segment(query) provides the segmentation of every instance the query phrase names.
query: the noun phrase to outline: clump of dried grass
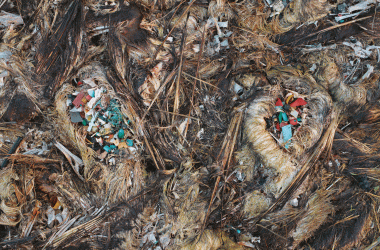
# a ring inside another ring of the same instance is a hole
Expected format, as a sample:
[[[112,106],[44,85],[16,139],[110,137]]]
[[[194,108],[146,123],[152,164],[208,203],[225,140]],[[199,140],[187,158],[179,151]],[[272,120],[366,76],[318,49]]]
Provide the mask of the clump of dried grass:
[[[343,71],[346,70],[344,66],[349,64],[346,56],[349,52],[346,46],[339,50],[329,51],[325,51],[321,53],[311,53],[307,55],[305,59],[311,64],[314,64],[318,66],[318,70],[314,74],[318,82],[327,89],[328,89],[334,100],[344,107],[357,109],[364,105],[369,101],[373,102],[373,99],[376,99],[376,91],[379,87],[378,80],[379,76],[377,74],[373,74],[369,77],[365,79],[360,78],[353,83],[349,83],[343,76]],[[363,62],[359,61],[359,65],[363,65]]]
[[[319,139],[322,133],[323,129],[327,124],[327,120],[331,107],[331,99],[326,90],[320,86],[308,75],[289,67],[275,67],[267,73],[270,80],[279,83],[264,94],[259,97],[254,99],[247,110],[247,115],[244,132],[248,145],[258,157],[264,166],[269,168],[263,171],[268,171],[268,179],[265,185],[265,192],[272,193],[276,197],[287,187],[299,169],[297,160],[302,159],[302,155],[305,151],[313,146]],[[274,106],[276,98],[282,94],[283,89],[289,89],[297,92],[303,95],[307,96],[310,117],[308,117],[298,133],[292,140],[292,148],[289,153],[284,152],[274,140],[268,131],[266,131],[266,122],[264,118],[270,117],[275,113]]]
[[[291,2],[282,10],[281,15],[276,15],[269,21],[268,11],[264,11],[265,6],[261,0],[259,3],[253,3],[249,1],[244,1],[241,3],[234,5],[234,7],[238,14],[238,20],[239,24],[253,31],[259,31],[269,36],[280,34],[290,30],[298,25],[317,21],[327,15],[330,8],[332,7],[327,0],[320,0],[316,1],[310,0],[305,1],[301,0],[296,0]]]
[[[109,201],[114,202],[127,199],[129,197],[138,193],[144,185],[145,171],[140,160],[137,156],[133,159],[125,160],[120,159],[119,162],[115,168],[108,166],[96,160],[96,154],[86,143],[86,132],[83,127],[75,126],[71,123],[66,104],[67,95],[72,93],[76,90],[70,85],[64,85],[57,95],[56,102],[56,109],[58,113],[57,123],[61,129],[62,133],[62,139],[70,138],[66,142],[74,148],[79,151],[84,164],[83,170],[85,179],[97,185],[96,191]],[[102,87],[108,91],[105,94],[120,101],[120,99],[108,82],[106,75],[99,64],[94,63],[82,68],[78,74],[81,79],[90,79],[97,82],[97,87]],[[130,110],[128,106],[122,105],[122,112],[129,117],[134,117],[133,121],[136,122],[138,121],[136,116],[132,116],[129,112]]]
[[[15,172],[12,168],[7,168],[0,171],[0,177],[1,175],[0,184],[1,191],[0,196],[1,201],[0,206],[1,213],[0,218],[0,225],[5,225],[14,226],[18,224],[21,220],[21,207],[17,205],[19,202],[17,198],[16,191],[14,185],[14,181],[19,179],[18,175]]]
[[[302,126],[298,132],[294,137],[293,146],[295,155],[299,156],[306,150],[313,146],[317,142],[321,135],[324,128],[327,127],[328,116],[332,106],[332,100],[326,89],[325,89],[316,82],[311,75],[289,67],[283,67],[279,66],[268,72],[268,78],[281,84],[286,89],[294,90],[295,91],[302,95],[306,95],[308,100],[308,117],[305,126]]]
[[[99,171],[99,166],[95,162],[95,152],[91,148],[87,147],[85,140],[85,131],[77,129],[72,123],[69,115],[67,109],[66,103],[67,95],[73,93],[76,89],[72,86],[68,85],[64,85],[57,94],[55,104],[58,115],[56,122],[61,131],[60,135],[62,140],[66,143],[73,146],[79,152],[84,163],[84,178],[87,179],[90,177],[93,172]]]
[[[201,226],[207,212],[208,202],[201,193],[202,186],[201,181],[205,174],[200,171],[195,171],[191,169],[191,163],[185,163],[184,168],[173,173],[163,184],[163,189],[158,204],[152,205],[144,209],[144,210],[133,223],[135,229],[119,234],[123,242],[121,246],[136,250],[140,247],[148,247],[155,244],[150,239],[155,238],[163,249],[174,249],[178,248],[185,249],[199,249],[203,245],[211,244],[210,246],[218,245],[221,241],[218,237],[210,240],[210,236],[202,236],[200,242],[196,241],[201,231]]]
[[[253,100],[247,110],[247,116],[244,127],[244,133],[252,150],[258,154],[258,156],[263,163],[268,168],[266,169],[270,174],[271,181],[267,180],[268,183],[271,183],[270,186],[266,185],[266,193],[273,193],[277,198],[281,191],[281,190],[289,184],[296,173],[297,168],[291,156],[282,150],[266,129],[266,124],[265,117],[271,117],[274,112],[274,103],[276,99],[275,95],[273,96],[265,96],[257,98]],[[275,174],[279,172],[279,175]],[[273,93],[278,93],[277,91]]]
[[[307,74],[301,71],[282,67],[270,68],[283,62],[284,56],[280,47],[268,39],[306,22],[317,20],[327,14],[328,1],[292,1],[280,16],[268,19],[269,14],[262,1],[254,3],[247,1],[232,4],[225,1],[211,1],[207,7],[173,0],[166,1],[139,1],[135,3],[144,6],[149,20],[143,20],[143,25],[154,37],[156,29],[158,38],[164,40],[165,35],[174,37],[174,44],[142,36],[141,43],[133,44],[133,34],[141,35],[139,27],[142,16],[140,11],[130,13],[137,14],[138,18],[130,18],[119,23],[109,22],[108,15],[122,10],[131,11],[126,3],[116,2],[115,7],[104,7],[113,1],[80,1],[98,16],[108,20],[87,24],[86,28],[92,32],[97,25],[112,24],[107,37],[108,47],[103,44],[92,55],[103,61],[104,57],[111,60],[113,64],[106,76],[101,65],[87,67],[79,73],[87,77],[95,71],[102,75],[99,80],[112,96],[121,101],[123,113],[135,120],[136,137],[142,138],[146,150],[150,152],[157,168],[177,167],[185,158],[198,154],[199,148],[207,155],[208,162],[202,160],[201,165],[212,165],[217,171],[217,180],[211,195],[212,185],[202,185],[203,179],[212,179],[204,168],[196,169],[189,166],[170,171],[162,171],[167,179],[156,185],[161,194],[145,204],[144,212],[138,214],[131,227],[116,237],[124,241],[120,248],[131,249],[154,247],[154,242],[149,243],[149,237],[153,234],[159,245],[170,249],[239,248],[220,230],[205,230],[210,214],[223,212],[232,205],[215,207],[226,200],[221,190],[230,197],[239,194],[238,200],[246,199],[243,211],[250,217],[259,216],[271,206],[277,196],[281,198],[284,189],[294,189],[317,160],[324,149],[330,147],[338,123],[334,119],[323,138],[321,137],[332,101],[325,92],[329,87],[336,97],[342,89],[346,98],[355,98],[353,86],[340,85],[340,73],[333,61],[328,61],[321,68],[330,72],[316,76],[317,83]],[[97,162],[95,153],[85,143],[85,131],[71,124],[65,105],[65,95],[73,92],[73,88],[67,83],[57,95],[56,101],[61,137],[85,161],[84,174],[87,181],[96,184],[95,193],[102,202],[107,199],[112,203],[130,198],[146,185],[145,173],[141,155],[125,160],[113,168]],[[256,77],[250,74],[234,79],[248,90],[238,102],[251,94],[254,100],[248,110],[246,124],[252,121],[252,128],[244,127],[243,137],[252,139],[251,143],[245,143],[236,158],[244,164],[238,168],[247,175],[245,185],[254,181],[258,172],[263,176],[268,176],[262,192],[254,188],[241,196],[239,183],[228,175],[234,168],[234,151],[239,142],[241,116],[237,119],[233,118],[230,129],[212,137],[225,137],[220,155],[216,158],[207,147],[217,151],[219,141],[208,136],[206,140],[193,138],[198,128],[207,124],[200,117],[211,110],[222,123],[227,123],[222,114],[225,110],[216,110],[209,103],[225,98],[230,78],[242,69],[251,72],[257,69],[266,69],[269,80],[286,79],[277,86],[261,86],[256,89]],[[294,138],[295,144],[290,153],[283,152],[265,131],[264,115],[272,116],[275,96],[281,94],[284,87],[301,89],[310,97],[311,115],[308,122]],[[311,197],[307,207],[289,209],[289,218],[301,219],[292,231],[296,245],[312,237],[332,210],[331,197],[319,189]],[[73,219],[53,232],[45,246],[58,248],[73,242],[91,241],[87,236],[105,225],[102,215],[91,217],[89,222],[74,224],[78,218],[73,212]],[[137,67],[148,72],[156,65],[156,58],[162,74],[156,80],[149,76],[146,81],[154,81],[155,88],[149,95],[149,109],[137,107],[142,102],[135,102],[132,86],[142,79],[130,79]],[[207,18],[217,21],[228,20],[234,33],[229,40],[231,49],[220,54],[202,52],[217,28],[208,26]],[[58,177],[56,184],[60,192],[65,194],[75,207],[89,208],[91,204],[76,188],[70,175],[66,172]],[[37,23],[45,33],[56,28],[62,15],[57,8],[51,8],[47,0],[42,2]],[[72,77],[70,72],[91,60],[89,54],[82,63],[77,50],[64,51],[64,59],[71,64],[60,74],[59,85]],[[74,36],[81,46],[91,42],[82,31]],[[376,179],[377,171],[368,169],[361,171]],[[318,211],[323,211],[323,220],[316,220],[313,216]],[[57,6],[69,6],[68,2],[56,1]],[[207,112],[201,112],[199,103],[205,104]],[[160,152],[166,152],[165,161],[159,158]],[[232,27],[234,17],[241,27]],[[238,213],[235,209],[229,216],[236,218]],[[226,61],[232,61],[232,71],[227,65]],[[154,137],[149,137],[148,131],[155,131]],[[177,124],[185,125],[184,131],[178,128]],[[183,116],[193,121],[184,123]],[[35,93],[33,101],[39,100],[39,96]],[[199,241],[194,239],[203,231]],[[311,150],[310,155],[305,155],[305,150]],[[364,86],[367,91],[372,85]],[[302,228],[309,228],[305,234]],[[322,141],[313,149],[318,140]],[[168,26],[172,30],[167,34]],[[325,201],[329,206],[323,207]]]
[[[321,225],[323,225],[329,216],[333,216],[334,211],[334,207],[332,204],[332,195],[333,191],[319,190],[311,196],[308,201],[305,208],[301,213],[300,218],[297,222],[297,225],[295,230],[290,233],[294,240],[293,248],[296,248],[299,244],[313,235],[316,230],[320,228]]]

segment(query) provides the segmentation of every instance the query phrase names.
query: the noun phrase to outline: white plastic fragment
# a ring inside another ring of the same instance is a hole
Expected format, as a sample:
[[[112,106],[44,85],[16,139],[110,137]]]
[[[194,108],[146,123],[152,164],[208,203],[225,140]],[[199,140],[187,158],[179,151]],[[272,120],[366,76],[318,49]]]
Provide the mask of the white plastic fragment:
[[[313,64],[311,68],[309,69],[312,73],[313,72],[315,71],[317,67],[316,64]]]
[[[267,6],[271,6],[272,2],[271,0],[265,0],[265,2],[264,2]]]
[[[132,155],[133,153],[133,155],[137,153],[137,149],[134,147],[128,147],[129,150]]]
[[[366,73],[363,75],[361,79],[363,80],[369,78],[369,76],[373,73],[374,69],[374,66],[373,66],[369,64],[366,65],[368,69]]]
[[[297,118],[299,114],[296,110],[292,110],[290,113],[294,118]]]
[[[243,241],[239,242],[239,244],[245,247],[252,248],[252,249],[256,249],[255,245],[249,242],[246,242]]]
[[[53,208],[51,207],[49,207],[46,212],[47,216],[48,216],[47,220],[47,224],[50,226],[55,219],[55,212]]]
[[[100,99],[103,93],[103,88],[101,87],[100,89],[96,89],[95,92],[95,97],[90,100],[87,104],[87,105],[89,108],[93,108],[94,104]]]
[[[234,33],[231,31],[226,31],[224,35],[224,37],[229,37]]]
[[[370,5],[380,1],[376,0],[365,0],[367,1],[362,1],[355,5],[353,5],[348,8],[348,12],[351,13],[355,11],[362,10],[360,11],[366,10],[372,7]]]
[[[0,27],[7,27],[13,25],[19,25],[23,24],[23,20],[21,16],[10,13],[3,11],[1,11],[0,16]]]
[[[66,105],[69,106],[70,106],[72,102],[71,99],[67,99],[66,101]]]
[[[350,14],[346,15],[338,16],[334,18],[336,22],[340,22],[340,21],[348,18],[352,18],[357,16],[362,12],[357,12],[359,13]]]
[[[193,46],[193,50],[196,54],[197,53],[200,51],[200,44],[194,44]]]
[[[12,55],[13,54],[9,51],[4,51],[0,52],[0,63],[4,65],[7,65],[9,62],[10,58]],[[0,89],[4,84],[4,78],[8,76],[9,74],[7,70],[2,70],[4,71],[0,72]]]
[[[155,235],[152,233],[151,232],[148,236],[148,241],[153,242],[151,243],[156,243],[157,241]]]
[[[244,90],[243,87],[236,83],[234,85],[234,92],[239,95],[243,93]]]
[[[360,41],[356,41],[355,43],[345,41],[343,44],[344,45],[351,47],[354,51],[356,56],[362,58],[369,58],[367,57],[371,56],[372,52],[371,50],[375,49],[379,49],[380,47],[380,46],[367,46],[364,50],[362,44]]]
[[[59,224],[62,223],[63,219],[61,214],[58,214],[58,216],[57,214],[55,219],[57,220]]]
[[[110,160],[109,158],[109,164],[111,165],[115,165],[116,163],[116,162],[115,158],[111,158]]]
[[[299,203],[297,198],[293,198],[295,199],[290,200],[289,204],[290,202],[290,206],[291,205],[294,207],[298,207]]]
[[[82,107],[77,108],[75,107],[71,109],[70,112],[82,112]]]
[[[260,236],[256,236],[258,237],[252,237],[251,240],[252,243],[261,243],[261,239]]]
[[[82,160],[80,158],[73,154],[66,148],[61,144],[59,142],[55,141],[54,144],[65,156],[69,162],[72,167],[74,171],[77,175],[82,181],[85,181],[83,177],[80,175],[79,171],[79,167],[84,166],[84,164]]]
[[[224,22],[218,22],[218,26],[221,28],[227,28],[228,26],[228,21]]]
[[[8,62],[9,61],[11,56],[12,56],[12,53],[9,51],[4,51],[0,52],[0,59],[5,62]]]
[[[97,86],[93,78],[88,78],[83,80],[84,83],[89,85],[93,88],[97,87]]]
[[[227,39],[224,39],[220,44],[220,46],[229,48],[229,44]]]
[[[327,46],[323,46],[320,44],[316,44],[318,45],[306,45],[301,51],[301,53],[308,53],[316,51],[319,51],[329,49],[336,49],[337,47],[337,45],[335,44]]]
[[[277,0],[277,1],[273,3],[272,7],[275,13],[275,14],[279,14],[285,7],[282,0]]]
[[[186,126],[188,122],[188,118],[185,118],[183,122],[182,122],[178,128],[178,129],[180,133],[180,134],[184,135],[184,133]],[[191,121],[191,119],[189,122],[190,125]]]
[[[164,249],[168,246],[170,242],[170,238],[166,236],[160,236],[159,240],[160,242],[160,243]]]
[[[235,174],[235,175],[239,182],[240,180],[240,182],[244,181],[245,177],[245,176],[239,169]]]
[[[89,124],[87,131],[90,132],[91,132],[93,126],[95,126],[95,122],[99,114],[100,113],[96,113],[96,115],[92,117],[92,118]]]
[[[202,128],[198,131],[197,136],[197,138],[201,140],[202,138],[203,140],[204,129]]]

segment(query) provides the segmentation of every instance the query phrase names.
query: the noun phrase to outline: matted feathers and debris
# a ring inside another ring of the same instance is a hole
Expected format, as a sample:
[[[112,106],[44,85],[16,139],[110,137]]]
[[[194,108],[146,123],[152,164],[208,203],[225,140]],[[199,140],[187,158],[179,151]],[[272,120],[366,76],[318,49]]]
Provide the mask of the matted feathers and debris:
[[[0,18],[1,45],[0,50],[0,249],[328,249],[376,249],[380,244],[380,157],[380,88],[380,16],[380,2],[376,0],[246,0],[237,1],[110,0],[2,0]]]

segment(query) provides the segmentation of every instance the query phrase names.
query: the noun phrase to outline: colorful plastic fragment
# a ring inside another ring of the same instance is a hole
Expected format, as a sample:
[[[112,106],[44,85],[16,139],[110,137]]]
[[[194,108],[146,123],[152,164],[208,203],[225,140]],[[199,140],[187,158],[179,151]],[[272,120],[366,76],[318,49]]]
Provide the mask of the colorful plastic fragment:
[[[283,104],[281,100],[279,99],[281,98],[277,98],[277,100],[275,106],[283,106]]]
[[[125,133],[123,129],[120,129],[118,132],[118,137],[119,139],[123,139],[125,135]]]
[[[289,141],[292,137],[292,130],[291,126],[293,125],[287,125],[282,128],[282,134],[284,142],[285,142]],[[285,145],[286,150],[289,146],[289,142],[285,144]]]
[[[291,119],[290,118],[289,123],[292,125],[297,125],[298,124],[297,119],[293,119],[295,118]]]
[[[78,108],[84,105],[86,103],[83,103],[83,98],[85,98],[85,94],[82,90],[76,97],[72,103]]]
[[[129,147],[133,146],[133,140],[129,139],[126,140],[128,146],[131,146]]]
[[[297,98],[294,102],[289,105],[292,107],[302,106],[307,104],[307,102],[301,98]]]

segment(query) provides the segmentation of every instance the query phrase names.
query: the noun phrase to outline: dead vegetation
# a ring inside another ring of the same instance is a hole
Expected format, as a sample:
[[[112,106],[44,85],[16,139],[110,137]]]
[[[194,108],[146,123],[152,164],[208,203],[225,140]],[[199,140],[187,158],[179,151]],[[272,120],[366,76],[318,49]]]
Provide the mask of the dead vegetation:
[[[0,246],[4,249],[322,249],[373,249],[380,244],[379,205],[380,186],[379,151],[379,96],[379,0],[304,1],[254,0],[233,1],[113,0],[3,0],[1,2],[0,29],[2,40],[0,47]],[[270,133],[272,115],[281,111],[275,103],[278,98],[285,101],[289,95],[306,100],[300,126],[293,133],[290,141],[283,141]]]

